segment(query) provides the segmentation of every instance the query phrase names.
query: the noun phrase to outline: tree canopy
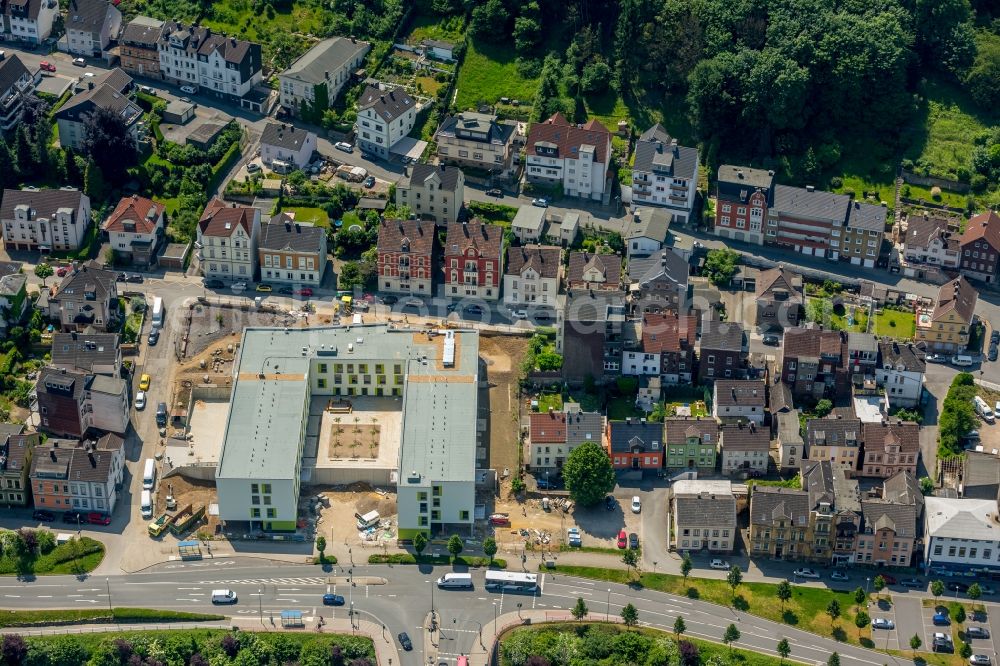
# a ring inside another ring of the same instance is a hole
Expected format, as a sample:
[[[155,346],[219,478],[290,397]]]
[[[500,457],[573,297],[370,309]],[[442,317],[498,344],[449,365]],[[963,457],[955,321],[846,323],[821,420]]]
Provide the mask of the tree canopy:
[[[593,506],[601,502],[607,492],[613,489],[615,484],[615,473],[608,455],[602,447],[595,442],[586,442],[573,450],[569,455],[563,467],[563,475],[567,489],[575,502],[585,507]]]

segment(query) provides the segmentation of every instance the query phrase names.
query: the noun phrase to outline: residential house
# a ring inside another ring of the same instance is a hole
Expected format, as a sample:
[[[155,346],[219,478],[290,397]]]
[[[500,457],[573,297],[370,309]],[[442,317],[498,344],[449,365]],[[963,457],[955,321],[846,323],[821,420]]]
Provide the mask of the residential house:
[[[221,199],[213,198],[206,207],[197,227],[197,245],[201,270],[205,277],[232,280],[253,280],[257,269],[258,249],[261,221],[261,213],[259,209],[232,204],[227,206]]]
[[[621,257],[616,254],[599,254],[583,251],[570,251],[566,274],[567,280],[567,291],[610,292],[622,292],[622,264]]]
[[[925,263],[944,268],[958,268],[961,257],[960,235],[951,226],[948,219],[924,212],[923,215],[911,214],[907,220],[904,244],[904,255],[907,262],[916,263]]]
[[[135,264],[149,266],[156,262],[156,251],[160,240],[165,232],[165,205],[144,197],[133,195],[121,199],[115,209],[103,224],[102,229],[108,238],[109,244],[117,258],[126,259]]]
[[[564,247],[569,247],[573,245],[580,229],[580,213],[573,211],[569,211],[564,213],[559,226],[559,239]]]
[[[284,123],[270,122],[266,124],[260,140],[260,155],[264,165],[280,173],[284,173],[307,167],[312,162],[312,157],[317,149],[317,137],[315,133]]]
[[[804,312],[804,296],[802,276],[780,266],[762,271],[757,278],[755,285],[756,311],[755,325],[762,330],[781,330],[798,326]]]
[[[689,469],[696,469],[708,472],[715,472],[719,436],[719,425],[713,418],[667,417],[663,423],[666,455],[665,467],[672,470]]]
[[[764,415],[766,408],[766,383],[761,380],[741,380],[719,379],[714,382],[713,393],[713,416],[721,421],[728,423],[739,421],[753,421],[757,427],[763,425]]]
[[[843,229],[839,257],[841,261],[845,261],[868,268],[874,268],[879,256],[885,230],[887,209],[885,205],[874,205],[855,200],[850,203],[846,225]],[[830,245],[832,251],[835,247],[837,238],[833,235]]]
[[[557,324],[556,351],[563,356],[563,379],[569,382],[581,382],[590,379],[600,383],[620,375],[626,317],[626,308],[620,295],[612,293],[570,293],[560,296],[556,311]]]
[[[840,244],[851,201],[850,197],[818,190],[811,186],[803,188],[780,185],[774,187],[774,202],[768,211],[766,243],[792,249],[803,254],[837,260],[841,252]]]
[[[378,276],[379,290],[385,292],[429,296],[433,295],[432,283],[434,273],[437,269],[434,262],[436,246],[435,224],[429,221],[413,220],[382,220],[379,227],[377,247],[378,257]]]
[[[435,134],[434,139],[437,145],[437,155],[440,162],[463,167],[469,167],[501,177],[508,177],[513,166],[515,124],[507,122],[500,122],[496,115],[484,114],[468,111],[463,111],[445,118]]]
[[[561,257],[562,251],[559,247],[530,245],[528,246],[510,246],[507,250],[507,258],[504,276],[503,301],[508,307],[517,308],[524,306],[539,306],[554,309],[559,291],[561,270]]]
[[[123,485],[125,461],[125,444],[121,435],[107,434],[96,440],[83,441],[51,439],[35,448],[30,469],[30,480],[35,509],[44,509],[52,511],[68,511],[112,513],[119,499],[119,488]]]
[[[541,242],[545,235],[546,219],[546,209],[526,204],[520,206],[511,223],[511,229],[515,237],[522,244]]]
[[[632,173],[632,206],[647,204],[667,207],[679,224],[686,224],[694,214],[698,178],[699,154],[697,149],[678,145],[677,140],[670,137],[665,129],[658,122],[641,134],[635,146]]]
[[[525,177],[529,184],[555,188],[561,186],[565,196],[602,200],[610,194],[608,178],[611,155],[611,134],[599,121],[592,119],[582,126],[572,124],[559,112],[544,121],[532,124],[527,135]]]
[[[127,383],[122,378],[97,375],[51,367],[42,369],[36,383],[36,389],[42,429],[60,436],[81,437],[92,430],[126,433],[129,423],[129,399]]]
[[[24,100],[32,94],[40,77],[40,70],[35,69],[35,75],[28,69],[16,53],[5,57],[0,55],[0,132],[9,132],[16,126],[21,119],[24,105]]]
[[[959,241],[961,253],[960,271],[965,277],[988,283],[996,283],[1000,277],[1000,216],[994,211],[986,211],[970,218]]]
[[[27,293],[27,277],[20,262],[12,262],[0,261],[0,338],[6,337],[7,330],[23,321],[26,312],[30,303]]]
[[[863,423],[862,438],[864,445],[864,451],[861,468],[861,475],[867,477],[888,478],[900,472],[909,472],[915,475],[920,454],[920,443],[919,438],[920,426],[916,423],[896,419],[879,423]]]
[[[721,165],[718,170],[716,188],[715,234],[721,237],[754,244],[763,245],[765,236],[764,225],[769,216],[769,211],[774,202],[774,172],[730,165]]]
[[[117,3],[110,0],[70,0],[64,23],[66,31],[65,42],[69,53],[89,57],[101,57],[113,40],[117,40],[122,27],[122,14],[117,7]]]
[[[755,487],[750,499],[750,552],[753,557],[765,556],[774,559],[794,560],[805,559],[811,550],[807,540],[810,530],[810,510],[809,495],[806,491],[780,487]]]
[[[913,504],[903,504],[885,499],[871,499],[862,501],[862,510],[863,522],[861,531],[857,534],[856,562],[881,566],[910,567],[912,562],[917,541],[917,507]]]
[[[926,367],[925,355],[911,343],[901,343],[895,340],[885,339],[879,342],[879,362],[875,372],[877,385],[884,387],[889,409],[893,411],[898,407],[911,408],[920,404],[923,388],[923,380]]]
[[[96,261],[90,261],[70,271],[54,289],[48,299],[48,318],[57,322],[62,331],[70,332],[74,331],[83,332],[108,331],[113,329],[121,314],[118,305],[118,291],[115,272],[102,268]]]
[[[128,94],[118,89],[116,84],[107,75],[105,79],[89,81],[85,90],[72,97],[54,114],[59,130],[59,140],[61,145],[82,153],[86,152],[86,129],[89,117],[98,110],[110,111],[122,119],[134,145],[138,141],[140,124],[143,113],[141,108],[129,98]],[[117,81],[123,77],[127,78],[126,90],[131,87],[131,77],[120,70],[114,70],[111,74],[117,73],[113,80]]]
[[[810,397],[817,400],[825,396],[849,395],[850,384],[845,363],[846,347],[844,337],[841,332],[809,327],[789,328],[784,332],[781,380],[789,385],[795,398]]]
[[[90,198],[75,188],[45,189],[30,188],[21,190],[4,190],[0,209],[0,224],[2,224],[4,245],[8,250],[47,251],[73,251],[79,248],[91,223],[91,213]]]
[[[855,560],[855,537],[861,526],[862,503],[858,481],[848,477],[842,469],[828,461],[805,461],[802,466],[801,475],[803,489],[807,492],[809,500],[809,529],[807,535],[808,548],[805,558],[818,562],[846,565]]]
[[[918,534],[922,524],[925,498],[916,475],[907,471],[899,472],[883,481],[882,486],[882,498],[901,504],[911,504],[915,507],[918,524]]]
[[[270,223],[261,225],[258,246],[258,262],[262,280],[280,283],[318,287],[322,283],[328,260],[326,229],[311,224],[295,222],[294,216],[288,213],[282,213],[272,219]]]
[[[738,322],[724,322],[703,318],[699,354],[699,382],[703,384],[719,379],[735,379],[745,376],[748,346],[743,328]]]
[[[923,542],[923,566],[926,572],[932,571],[944,575],[968,573],[992,574],[1000,568],[997,557],[1000,552],[1000,534],[996,528],[997,499],[963,499],[929,496],[925,498]]]
[[[679,315],[674,312],[644,314],[641,324],[641,350],[624,350],[622,370],[622,374],[639,374],[659,377],[664,384],[670,385],[687,384],[691,382],[694,365],[694,348],[697,319],[692,315]],[[648,368],[652,361],[656,361],[655,367]]]
[[[392,88],[385,90],[369,84],[358,100],[358,113],[355,129],[358,148],[362,151],[384,159],[388,158],[393,147],[413,129],[417,113],[417,105],[414,99],[401,88]],[[464,201],[460,198],[453,202],[452,208]]]
[[[412,213],[423,219],[433,219],[438,225],[445,226],[457,223],[463,207],[464,197],[464,175],[460,168],[444,165],[418,164],[412,166],[408,177],[397,184],[396,191],[396,205],[409,207]]]
[[[448,225],[444,253],[443,271],[444,275],[445,296],[454,298],[471,297],[493,300],[499,300],[503,257],[502,252],[503,228],[475,221],[464,224],[454,223]]]
[[[648,414],[653,411],[657,403],[661,402],[663,397],[663,381],[659,375],[641,375],[638,380],[638,386],[635,404],[636,408],[642,410]]]
[[[334,104],[340,92],[362,66],[371,47],[370,43],[352,38],[338,36],[319,41],[278,75],[280,99],[280,105],[289,114],[299,116],[306,105],[312,110],[321,112]]]
[[[850,375],[852,382],[855,386],[870,386],[875,378],[875,371],[878,364],[879,350],[879,340],[871,333],[856,331],[851,331],[846,334],[847,365],[846,370]]]
[[[604,417],[598,412],[584,412],[579,409],[579,405],[567,404],[561,412],[553,411],[531,414],[529,418],[529,463],[534,474],[541,472],[555,472],[561,469],[566,459],[576,446],[589,441],[601,443],[604,430]]]
[[[716,553],[728,553],[733,551],[736,537],[738,533],[736,501],[729,481],[715,480],[684,480],[673,483],[670,516],[672,520],[669,545],[671,550],[687,553],[701,551]]]
[[[421,45],[424,49],[427,56],[436,59],[449,62],[455,59],[454,55],[455,47],[454,43],[438,40],[426,39],[421,41]]]
[[[657,470],[663,467],[663,426],[659,423],[650,423],[643,419],[629,418],[623,421],[607,421],[606,449],[615,470]]]
[[[828,417],[811,419],[806,423],[806,450],[809,461],[829,461],[841,467],[853,476],[862,458],[861,452],[862,432],[860,419]]]
[[[628,258],[648,256],[661,250],[667,240],[672,219],[672,213],[663,209],[653,208],[649,209],[635,209],[623,232],[623,240],[625,244]]]
[[[255,88],[262,83],[262,53],[260,44],[213,33],[210,28],[196,25],[187,26],[171,19],[164,24],[159,44],[161,73],[164,79],[177,85],[186,85],[198,88],[200,92],[260,113],[265,97],[255,93]]]
[[[964,277],[960,277],[941,286],[932,311],[918,310],[916,314],[916,342],[923,342],[926,347],[936,352],[960,353],[967,348],[979,291]]]
[[[689,264],[678,255],[667,249],[663,249],[647,257],[636,257],[629,260],[627,274],[628,287],[630,304],[637,313],[660,312],[667,311],[680,312],[686,309],[687,304]]]
[[[159,51],[159,43],[164,24],[161,20],[145,16],[136,16],[124,28],[119,39],[120,68],[134,76],[142,76],[153,79],[161,78]]]
[[[25,433],[22,425],[3,423],[0,426],[0,503],[10,508],[27,506],[30,493],[28,478],[34,449],[42,440],[37,432]]]
[[[95,375],[101,375],[114,378],[121,376],[122,358],[119,335],[115,333],[92,333],[82,334],[75,332],[54,333],[52,339],[50,365],[55,368]]]
[[[779,413],[773,417],[777,424],[777,445],[779,458],[778,462],[779,472],[783,474],[799,469],[802,461],[806,457],[805,445],[801,433],[801,427],[798,410],[794,409]]]
[[[726,474],[744,473],[755,476],[764,476],[769,468],[770,433],[767,428],[757,426],[754,420],[748,422],[738,421],[734,423],[724,423],[720,428],[720,448],[722,472]]]
[[[7,41],[21,42],[34,46],[40,45],[50,37],[55,19],[59,12],[59,3],[55,0],[7,0],[0,4],[0,38]]]

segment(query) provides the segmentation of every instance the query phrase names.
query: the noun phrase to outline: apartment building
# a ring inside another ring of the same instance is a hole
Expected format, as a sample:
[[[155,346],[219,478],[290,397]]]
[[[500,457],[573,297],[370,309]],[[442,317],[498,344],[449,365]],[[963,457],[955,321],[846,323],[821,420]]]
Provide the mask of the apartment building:
[[[317,109],[324,109],[333,105],[342,90],[362,66],[366,56],[371,48],[371,44],[351,37],[333,37],[319,41],[278,76],[281,107],[288,113],[299,116],[304,104]]]
[[[850,389],[850,384],[847,367],[847,354],[846,341],[840,331],[832,331],[809,327],[786,329],[783,340],[783,352],[781,370],[781,381],[789,385],[795,398],[810,397],[818,400],[824,396],[847,395]]]
[[[579,445],[591,441],[601,443],[604,430],[604,416],[596,412],[583,412],[576,403],[567,403],[562,412],[552,411],[540,413],[532,413],[529,418],[529,443],[530,449],[529,460],[533,473],[545,472],[558,473],[570,453]]]
[[[118,489],[123,482],[125,461],[125,449],[123,437],[115,434],[107,434],[98,439],[82,441],[51,439],[35,448],[31,464],[30,479],[35,508],[57,511],[70,511],[112,513],[120,497]]]
[[[657,376],[665,385],[677,385],[691,382],[694,365],[694,348],[697,319],[691,315],[679,315],[674,312],[644,314],[642,319],[640,345],[639,349],[624,349],[622,361],[622,373],[628,375]]]
[[[636,313],[660,312],[667,311],[680,312],[687,309],[689,268],[688,262],[669,249],[662,249],[648,257],[634,257],[629,260],[627,274],[629,302]]]
[[[570,251],[566,274],[568,291],[607,292],[622,292],[622,257],[616,254],[597,254],[585,251]]]
[[[1000,275],[1000,216],[994,211],[988,211],[971,217],[959,241],[961,256],[960,272],[967,277],[990,284],[996,283]]]
[[[850,204],[846,224],[843,229],[840,246],[839,259],[867,268],[874,268],[878,260],[885,230],[887,210],[886,206],[870,204],[854,200]],[[836,238],[831,240],[831,248],[835,246]]]
[[[59,3],[55,0],[8,0],[0,5],[0,37],[7,41],[21,42],[34,46],[40,45],[50,37],[55,19],[59,14]]]
[[[777,424],[777,445],[779,457],[778,463],[779,471],[783,473],[798,470],[805,455],[805,445],[802,436],[798,410],[792,410],[775,414],[773,417]]]
[[[407,178],[399,182],[396,187],[396,206],[408,206],[412,213],[423,219],[432,219],[439,225],[444,226],[457,223],[464,204],[464,175],[458,167],[444,165],[414,164]]]
[[[257,268],[258,249],[261,221],[261,213],[259,209],[249,207],[225,204],[221,199],[214,198],[205,208],[197,228],[197,246],[201,269],[205,277],[232,280],[254,280]]]
[[[540,306],[548,308],[555,308],[560,285],[562,249],[558,247],[550,246],[529,245],[529,246],[510,246],[507,250],[507,259],[504,274],[503,301],[510,308],[519,308],[523,306]]]
[[[766,409],[766,386],[763,380],[736,380],[720,379],[715,381],[713,388],[713,417],[727,423],[733,423],[739,421],[746,423],[754,422],[756,427],[762,426]]]
[[[20,262],[6,262],[0,261],[0,337],[5,337],[9,329],[20,324],[24,319],[28,306],[32,304],[27,291],[27,275],[22,272],[22,266]]]
[[[729,481],[717,480],[691,480],[683,479],[675,482],[672,488],[670,517],[672,521],[670,541],[671,549],[684,553],[698,552],[723,553],[732,552],[738,528],[737,521],[736,500]]]
[[[663,423],[666,455],[665,467],[672,470],[695,469],[714,472],[719,441],[719,427],[714,418],[667,417]]]
[[[526,147],[526,179],[528,183],[553,188],[561,186],[565,196],[596,200],[601,200],[609,193],[608,173],[611,157],[611,134],[601,123],[593,119],[582,125],[571,124],[560,112],[544,121],[532,124],[528,133]]]
[[[472,297],[488,300],[499,300],[503,262],[502,248],[503,243],[501,227],[478,222],[470,222],[465,224],[448,224],[444,253],[443,271],[444,275],[444,295],[451,298]]]
[[[703,384],[720,379],[734,379],[745,377],[748,348],[748,342],[741,324],[734,322],[724,322],[716,320],[703,319],[699,351],[699,382]]]
[[[131,138],[134,146],[138,140],[143,112],[141,108],[129,98],[127,93],[108,82],[108,76],[88,82],[86,89],[71,98],[54,114],[59,130],[60,144],[86,154],[86,131],[88,119],[98,110],[110,111],[122,119]],[[111,74],[118,72],[116,79],[126,78],[125,89],[130,88],[132,83],[131,78],[120,70],[114,70]]]
[[[925,498],[923,541],[923,566],[926,572],[932,571],[946,575],[969,573],[991,574],[999,570],[1000,538],[997,531],[997,499],[961,499],[929,496]]]
[[[760,330],[770,330],[797,327],[804,313],[805,302],[802,276],[794,273],[781,266],[760,272],[755,284],[756,311],[755,324]]]
[[[840,256],[845,224],[849,211],[851,200],[848,196],[817,190],[812,186],[801,188],[777,184],[774,188],[774,204],[768,211],[767,229],[765,243],[785,247],[806,255],[838,260]]]
[[[5,190],[0,205],[0,225],[2,225],[4,245],[8,249],[46,252],[51,251],[72,251],[78,249],[91,223],[91,212],[90,199],[78,189],[66,187],[59,189],[26,188],[21,190]]]
[[[358,100],[358,115],[355,127],[357,145],[360,150],[384,159],[388,158],[394,146],[413,129],[417,113],[417,105],[414,99],[401,88],[382,89],[373,85],[368,85]]]
[[[322,283],[328,263],[327,240],[327,233],[325,229],[311,224],[295,222],[293,214],[283,213],[273,217],[270,223],[261,225],[258,246],[258,265],[260,269],[261,279],[281,284],[290,284],[306,286],[318,286]]]
[[[754,476],[766,475],[769,465],[770,434],[768,428],[758,427],[753,420],[746,422],[724,423],[720,428],[720,441],[721,469],[724,474],[744,474]]]
[[[852,418],[827,417],[808,420],[806,427],[807,461],[828,461],[841,467],[849,474],[853,476],[861,461],[862,425],[860,419]]]
[[[64,25],[66,30],[65,41],[68,53],[88,57],[101,57],[112,41],[117,39],[121,32],[122,22],[122,14],[113,0],[69,0]]]
[[[655,208],[635,209],[623,233],[623,238],[628,258],[644,257],[659,252],[664,246],[668,238],[670,226],[673,220],[673,214],[668,211]]]
[[[141,76],[153,79],[161,79],[159,48],[159,43],[164,24],[161,20],[145,16],[136,16],[123,28],[119,41],[120,68],[134,76]]]
[[[686,224],[694,215],[699,165],[699,154],[697,149],[678,145],[677,140],[670,137],[665,129],[658,122],[641,134],[635,146],[632,174],[632,197],[633,205],[650,204],[669,208],[677,223]]]
[[[805,559],[811,551],[811,545],[806,541],[810,531],[810,506],[809,495],[806,491],[777,487],[757,487],[751,495],[750,504],[750,554],[754,557],[767,557],[780,560],[796,560]]]
[[[496,115],[462,111],[444,119],[434,136],[439,160],[444,163],[481,170],[493,176],[507,177],[513,168],[514,143],[517,125],[507,122],[500,122]]]
[[[156,262],[156,251],[160,238],[165,234],[165,205],[137,195],[121,198],[115,209],[102,226],[102,231],[107,235],[110,246],[119,260],[127,260],[134,264],[148,266]]]
[[[437,269],[434,263],[436,248],[435,224],[431,221],[411,220],[383,220],[379,227],[377,246],[378,258],[378,279],[380,291],[425,296],[431,296],[433,292],[433,276]]]
[[[620,375],[626,322],[626,307],[621,294],[610,292],[570,292],[561,296],[556,311],[556,351],[563,356],[563,378],[567,381],[585,381],[589,378],[597,382],[608,381]]]
[[[44,368],[39,374],[36,384],[41,428],[58,436],[82,437],[92,430],[117,433],[126,433],[129,423],[129,396],[127,383],[122,378],[91,374],[59,368]]]
[[[37,83],[40,79],[40,70],[36,69],[33,75],[16,54],[6,56],[0,56],[0,132],[10,132],[21,119],[25,99],[32,94]]]
[[[53,333],[52,340],[50,365],[55,368],[62,368],[82,373],[115,377],[121,376],[122,358],[119,335],[115,333],[98,333],[92,332],[85,334],[70,332],[68,333]]]
[[[919,438],[920,426],[916,423],[897,419],[878,423],[863,423],[862,440],[864,444],[864,452],[861,464],[861,476],[888,479],[900,472],[908,472],[916,476],[918,462],[920,455],[920,443]]]
[[[23,425],[18,424],[0,423],[0,503],[8,507],[27,507],[30,496],[29,475],[34,449],[41,441],[40,434],[33,432],[25,433]]]
[[[774,172],[730,165],[722,165],[718,168],[716,189],[715,234],[723,238],[762,245],[765,239],[765,222],[769,217],[769,212],[774,203]]]
[[[48,308],[46,314],[49,320],[57,322],[60,330],[68,332],[76,331],[81,332],[108,331],[115,327],[121,316],[118,299],[118,288],[115,273],[103,268],[94,260],[79,266],[75,266],[51,292],[48,298]]]
[[[926,367],[925,355],[911,343],[901,343],[894,340],[885,339],[879,342],[879,362],[875,372],[877,385],[884,387],[889,409],[894,412],[897,407],[911,408],[918,405],[922,396],[924,375]]]
[[[861,528],[862,498],[858,482],[847,475],[844,470],[828,461],[805,461],[802,467],[801,475],[803,489],[808,493],[810,514],[807,538],[807,558],[813,561],[838,565],[846,565],[855,560],[855,537]]]
[[[952,353],[963,352],[967,348],[979,291],[964,277],[960,277],[941,285],[932,311],[918,310],[916,314],[916,342],[922,342],[930,350],[935,352]]]

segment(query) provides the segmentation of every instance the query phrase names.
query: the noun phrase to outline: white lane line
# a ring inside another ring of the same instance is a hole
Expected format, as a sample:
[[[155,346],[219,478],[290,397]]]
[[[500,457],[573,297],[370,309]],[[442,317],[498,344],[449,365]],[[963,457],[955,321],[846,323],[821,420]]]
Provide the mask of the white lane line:
[[[279,592],[280,591],[300,591],[301,588],[277,588]]]
[[[96,604],[98,600],[88,599],[76,599],[75,601],[79,603],[89,603]]]
[[[14,595],[6,594],[8,595],[3,595],[7,598],[19,598],[22,596],[20,595]]]
[[[38,595],[38,598],[52,598],[52,595]]]

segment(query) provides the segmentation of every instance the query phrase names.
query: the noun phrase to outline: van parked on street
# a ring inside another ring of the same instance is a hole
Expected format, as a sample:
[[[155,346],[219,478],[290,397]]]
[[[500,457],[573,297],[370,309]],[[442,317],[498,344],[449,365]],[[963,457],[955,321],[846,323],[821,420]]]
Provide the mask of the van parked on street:
[[[463,573],[449,573],[437,579],[436,583],[439,588],[446,589],[473,589],[473,583],[471,574]]]
[[[141,514],[144,519],[148,519],[152,517],[153,511],[151,496],[151,490],[143,490],[141,493]]]

